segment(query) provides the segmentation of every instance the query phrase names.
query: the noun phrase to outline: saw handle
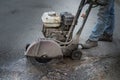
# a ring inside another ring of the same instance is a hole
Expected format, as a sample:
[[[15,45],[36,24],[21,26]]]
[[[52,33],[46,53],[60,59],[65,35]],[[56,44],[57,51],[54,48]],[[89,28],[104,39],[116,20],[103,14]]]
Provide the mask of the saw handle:
[[[84,6],[86,2],[86,0],[81,0],[81,1],[76,14],[73,21],[69,31],[67,35],[66,41],[67,43],[69,39],[71,34],[72,34],[72,33],[74,29],[76,24],[77,24],[78,20],[79,17]]]

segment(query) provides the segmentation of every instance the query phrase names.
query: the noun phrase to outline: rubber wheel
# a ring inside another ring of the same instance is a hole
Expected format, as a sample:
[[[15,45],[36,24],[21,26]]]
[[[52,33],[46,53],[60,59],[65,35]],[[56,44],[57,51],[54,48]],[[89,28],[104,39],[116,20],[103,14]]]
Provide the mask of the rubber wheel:
[[[73,51],[71,55],[71,59],[76,60],[80,60],[82,56],[82,54],[81,50],[76,50],[74,51]]]

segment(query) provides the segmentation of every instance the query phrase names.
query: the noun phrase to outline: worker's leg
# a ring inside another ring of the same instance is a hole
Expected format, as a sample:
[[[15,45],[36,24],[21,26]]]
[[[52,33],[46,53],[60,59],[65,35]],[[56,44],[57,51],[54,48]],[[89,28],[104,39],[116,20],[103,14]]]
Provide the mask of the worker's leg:
[[[100,6],[100,7],[98,15],[98,19],[96,24],[89,38],[84,45],[83,43],[82,46],[84,48],[89,48],[96,47],[98,43],[97,42],[99,38],[103,33],[105,29],[105,27],[108,23],[107,24],[109,17],[109,12],[111,5],[110,6],[111,0],[108,0],[108,5],[104,6]]]
[[[109,18],[107,21],[107,23],[104,30],[104,33],[100,36],[99,41],[107,41],[112,42],[113,38],[112,35],[113,37],[114,25],[114,0],[111,0],[110,6],[109,9],[109,16],[108,14]]]
[[[100,6],[100,9],[99,10],[97,22],[93,30],[92,29],[92,33],[89,38],[89,39],[93,41],[98,41],[98,40],[101,34],[102,35],[103,34],[105,27],[108,23],[107,24],[109,17],[109,9],[110,5],[109,4],[105,6]],[[111,0],[109,0],[109,1],[110,1]]]
[[[108,23],[105,28],[104,32],[110,35],[113,35],[114,27],[114,0],[111,0],[110,8],[109,12],[109,16]]]

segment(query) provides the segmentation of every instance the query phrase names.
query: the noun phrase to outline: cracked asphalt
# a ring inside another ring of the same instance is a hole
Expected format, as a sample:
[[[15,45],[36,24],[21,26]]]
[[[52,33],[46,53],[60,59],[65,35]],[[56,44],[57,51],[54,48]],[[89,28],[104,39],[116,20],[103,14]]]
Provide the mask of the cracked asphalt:
[[[120,36],[119,32],[120,28],[119,26],[120,24],[119,19],[120,21],[120,15],[119,17],[120,11],[120,5],[119,1],[116,1],[115,6],[115,22],[114,39],[112,43],[106,42],[99,42],[99,46],[98,47],[86,50],[81,50],[83,51],[83,55],[81,60],[74,61],[67,58],[65,59],[61,62],[57,63],[41,64],[37,62],[33,63],[27,60],[25,56],[24,55],[25,45],[32,42],[38,38],[43,36],[41,31],[42,29],[42,24],[41,17],[44,12],[51,11],[62,12],[67,11],[72,13],[75,14],[78,6],[81,0],[42,0],[0,0],[0,80],[120,80],[120,50]],[[88,37],[90,33],[96,22],[97,17],[98,7],[93,9],[92,10],[89,17],[84,29],[82,33],[80,42],[84,42]],[[81,17],[78,24],[75,29],[74,34],[75,34],[81,23]]]

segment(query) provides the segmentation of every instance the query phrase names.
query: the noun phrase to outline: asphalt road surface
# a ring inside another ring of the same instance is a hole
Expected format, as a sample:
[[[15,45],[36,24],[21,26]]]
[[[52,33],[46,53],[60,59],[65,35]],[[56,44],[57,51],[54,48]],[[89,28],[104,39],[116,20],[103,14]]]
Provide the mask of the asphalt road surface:
[[[59,63],[43,64],[37,63],[39,62],[33,63],[29,62],[24,55],[24,53],[25,47],[27,43],[30,43],[42,36],[42,31],[41,33],[42,28],[42,24],[41,17],[44,12],[51,11],[62,12],[67,11],[72,13],[75,14],[78,6],[80,2],[80,0],[0,0],[0,80],[120,80],[120,57],[119,59],[120,51],[120,33],[119,35],[120,27],[120,21],[119,23],[120,17],[120,5],[119,3],[115,3],[115,18],[116,22],[115,24],[114,39],[112,43],[106,42],[99,42],[99,46],[95,48],[87,50],[83,50],[83,56],[81,60],[75,61],[68,59],[63,59],[65,60]],[[96,23],[98,7],[93,9],[86,24],[81,36],[81,41],[79,42],[84,42],[88,37],[95,23]],[[81,22],[80,18],[79,21],[78,26],[77,24],[74,34],[78,28]]]

